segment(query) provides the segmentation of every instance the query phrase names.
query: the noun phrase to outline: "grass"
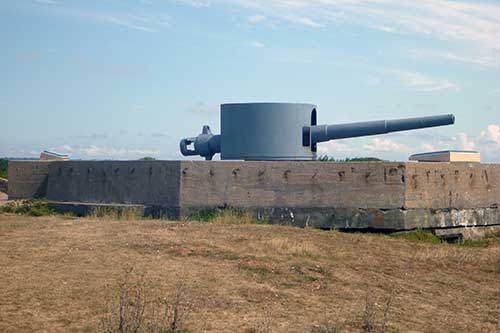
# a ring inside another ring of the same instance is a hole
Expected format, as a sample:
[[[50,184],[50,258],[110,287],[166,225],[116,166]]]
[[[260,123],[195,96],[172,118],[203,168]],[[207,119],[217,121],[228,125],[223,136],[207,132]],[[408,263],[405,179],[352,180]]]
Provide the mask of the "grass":
[[[183,283],[181,303],[185,313],[179,329],[191,332],[404,332],[410,331],[463,332],[496,332],[500,317],[500,243],[492,240],[484,247],[457,246],[452,244],[421,241],[367,234],[351,234],[269,225],[212,223],[189,221],[92,219],[58,216],[33,217],[22,215],[0,214],[0,265],[2,272],[0,283],[0,331],[15,332],[102,332],[106,326],[115,332],[120,322],[139,323],[142,331],[153,326],[170,327],[179,281]],[[124,267],[134,267],[133,273],[125,284]],[[159,313],[169,313],[160,320]]]
[[[92,209],[90,213],[87,217],[94,219],[122,220],[140,220],[145,219],[141,211],[135,208],[125,207],[126,208],[116,207],[111,207],[105,206],[107,207],[96,207]]]
[[[258,219],[254,218],[252,214],[243,210],[229,208],[227,209],[209,209],[192,214],[188,219],[192,221],[198,221],[209,222],[217,224],[268,224],[268,221],[265,219]]]
[[[142,274],[135,271],[133,267],[126,267],[124,270],[124,277],[119,281],[114,289],[114,294],[107,299],[103,309],[103,314],[100,320],[98,331],[104,333],[122,332],[123,333],[145,332],[150,333],[177,333],[188,332],[184,327],[184,323],[189,313],[188,302],[185,298],[185,294],[182,281],[177,283],[173,294],[165,296],[161,296],[163,291],[155,289],[153,284]]]
[[[391,238],[392,237],[403,239],[413,242],[418,242],[432,244],[437,244],[446,243],[446,242],[428,230],[418,229],[417,230],[406,232],[400,232],[391,234]],[[461,247],[484,248],[489,246],[493,244],[500,244],[500,229],[499,231],[488,233],[481,239],[474,239],[460,240],[451,244]]]
[[[48,216],[57,214],[54,210],[50,209],[45,201],[39,200],[28,200],[22,201],[10,202],[4,205],[0,206],[0,213],[8,213],[20,215],[35,216]]]
[[[391,234],[392,237],[404,239],[414,242],[422,242],[432,244],[437,244],[442,243],[442,241],[439,237],[435,235],[430,231],[421,229],[418,229],[413,231],[407,232],[402,232]]]

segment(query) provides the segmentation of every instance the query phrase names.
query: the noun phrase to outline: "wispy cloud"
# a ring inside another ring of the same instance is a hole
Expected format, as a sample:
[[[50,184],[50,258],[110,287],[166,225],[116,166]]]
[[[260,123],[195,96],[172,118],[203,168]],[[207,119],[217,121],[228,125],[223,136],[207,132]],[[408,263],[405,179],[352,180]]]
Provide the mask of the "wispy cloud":
[[[48,4],[50,5],[57,4],[60,2],[53,0],[34,0],[34,2],[42,4]]]
[[[482,52],[471,53],[467,54],[463,53],[459,53],[448,51],[439,50],[419,49],[413,49],[408,51],[409,55],[414,58],[419,59],[437,59],[441,60],[472,64],[475,65],[479,65],[487,67],[497,67],[500,63],[500,57],[495,51],[491,50],[486,50]]]
[[[202,102],[198,102],[191,106],[186,110],[189,112],[202,114],[217,113],[219,109],[218,105],[213,104],[209,104]]]
[[[16,58],[20,60],[28,60],[26,61],[33,60],[37,60],[41,58],[41,54],[38,52],[20,52],[16,54]]]
[[[259,49],[261,49],[265,48],[265,44],[259,41],[255,41],[248,43],[248,46]]]
[[[70,157],[82,158],[137,158],[145,156],[156,155],[160,154],[160,151],[152,149],[132,148],[118,148],[110,146],[103,146],[91,145],[75,147],[67,144],[63,144],[63,145],[51,147],[50,150],[56,152],[66,154],[70,154]]]
[[[455,83],[448,79],[413,71],[398,69],[399,68],[379,67],[360,64],[352,64],[351,66],[365,69],[369,72],[390,77],[397,80],[406,89],[418,92],[430,92],[446,90],[454,90],[458,88]],[[380,84],[380,79],[375,79],[365,82],[369,85],[376,85]]]
[[[257,14],[249,16],[249,22],[261,22],[271,18],[311,27],[336,26],[348,24],[367,27],[375,30],[392,33],[420,35],[451,43],[461,50],[454,53],[440,52],[429,50],[419,55],[444,60],[451,60],[486,66],[500,65],[500,10],[500,4],[489,1],[473,1],[429,0],[411,1],[389,0],[342,0],[338,1],[328,0],[215,0],[202,2],[189,0],[181,1],[196,6],[205,6],[221,4],[242,7]]]
[[[454,149],[465,150],[476,150],[480,152],[482,156],[482,160],[490,162],[499,162],[500,150],[500,124],[489,124],[486,129],[478,133],[468,133],[460,132],[455,135],[451,136],[442,135],[439,131],[429,131],[394,134],[382,137],[367,138],[355,140],[348,140],[332,141],[318,145],[318,154],[332,156],[338,158],[360,156],[373,156],[390,159],[397,159],[404,160],[411,154],[428,151],[434,151]]]
[[[111,11],[109,7],[89,6],[81,6],[77,3],[64,2],[64,3],[53,0],[38,0],[37,3],[52,4],[60,4],[57,6],[46,6],[47,12],[56,15],[78,19],[82,19],[111,25],[124,27],[133,30],[151,33],[157,32],[170,26],[170,16],[163,12],[153,12],[148,8],[151,7],[142,5],[143,8],[116,5]]]
[[[248,17],[248,21],[252,23],[258,23],[267,21],[267,17],[263,15],[253,15]]]

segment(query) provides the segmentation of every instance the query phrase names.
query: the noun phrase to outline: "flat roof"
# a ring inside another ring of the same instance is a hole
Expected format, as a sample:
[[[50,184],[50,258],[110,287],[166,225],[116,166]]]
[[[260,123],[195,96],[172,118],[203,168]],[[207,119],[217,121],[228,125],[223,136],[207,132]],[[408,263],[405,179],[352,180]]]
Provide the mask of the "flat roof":
[[[472,153],[476,154],[480,152],[477,151],[467,150],[445,150],[441,151],[428,152],[424,153],[419,153],[411,155],[411,157],[427,155],[441,154],[444,153]]]

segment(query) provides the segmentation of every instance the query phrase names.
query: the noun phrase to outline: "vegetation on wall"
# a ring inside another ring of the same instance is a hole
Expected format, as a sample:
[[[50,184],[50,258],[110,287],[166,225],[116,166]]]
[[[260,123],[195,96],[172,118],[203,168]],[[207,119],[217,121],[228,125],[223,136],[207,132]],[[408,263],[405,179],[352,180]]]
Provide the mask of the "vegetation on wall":
[[[6,159],[0,159],[0,178],[7,178],[8,174],[8,160]]]

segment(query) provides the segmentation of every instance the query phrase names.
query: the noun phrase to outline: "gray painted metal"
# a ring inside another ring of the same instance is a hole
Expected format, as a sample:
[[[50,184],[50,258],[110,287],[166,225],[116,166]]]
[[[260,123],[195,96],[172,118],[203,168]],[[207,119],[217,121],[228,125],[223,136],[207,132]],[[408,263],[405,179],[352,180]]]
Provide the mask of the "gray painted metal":
[[[209,126],[205,125],[202,130],[202,134],[197,137],[186,138],[181,140],[180,144],[180,148],[181,152],[184,156],[200,156],[205,157],[206,160],[212,160],[213,156],[214,155],[221,152],[221,144],[220,135],[213,135],[211,131]],[[189,149],[189,147],[192,143],[194,145],[194,149]]]
[[[181,153],[186,156],[193,156],[200,155],[211,161],[214,154],[221,153],[221,159],[226,160],[313,160],[316,156],[316,143],[337,139],[382,134],[393,132],[447,125],[453,124],[456,120],[452,114],[439,116],[363,122],[334,125],[316,125],[316,106],[311,104],[281,103],[243,103],[241,104],[221,104],[221,135],[213,135],[208,126],[204,126],[202,133],[197,137],[182,139],[180,143]]]
[[[247,104],[222,104],[221,109],[221,159],[226,160],[308,160],[315,158],[311,149],[302,145],[302,126],[311,126],[312,112],[316,109],[316,105],[306,104],[278,103],[251,103]]]
[[[312,143],[323,142],[338,139],[384,134],[393,132],[441,126],[454,124],[455,120],[454,115],[450,114],[449,115],[445,115],[426,117],[411,118],[392,120],[386,120],[362,122],[343,124],[311,126],[310,130]]]

